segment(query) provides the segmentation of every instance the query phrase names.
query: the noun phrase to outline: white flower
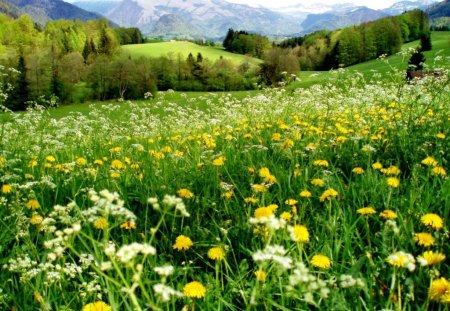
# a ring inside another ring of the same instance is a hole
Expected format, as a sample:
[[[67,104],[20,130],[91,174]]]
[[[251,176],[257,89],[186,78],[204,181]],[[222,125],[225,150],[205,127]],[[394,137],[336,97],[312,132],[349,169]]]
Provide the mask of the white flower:
[[[174,271],[174,267],[170,265],[167,265],[163,266],[155,267],[153,270],[161,277],[166,277],[170,276],[173,272]]]
[[[161,300],[165,302],[170,301],[171,298],[173,297],[177,298],[179,297],[183,297],[183,295],[181,292],[177,291],[170,287],[166,285],[158,283],[153,286],[153,288],[155,292],[161,299]]]

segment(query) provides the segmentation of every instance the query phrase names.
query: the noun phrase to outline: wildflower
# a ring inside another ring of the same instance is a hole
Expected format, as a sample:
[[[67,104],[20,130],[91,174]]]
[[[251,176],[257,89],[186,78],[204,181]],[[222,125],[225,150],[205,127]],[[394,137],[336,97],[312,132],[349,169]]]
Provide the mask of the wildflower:
[[[262,193],[267,192],[267,187],[265,185],[261,184],[252,184],[251,187],[254,192],[258,193]]]
[[[320,197],[320,201],[323,202],[327,200],[331,200],[331,199],[336,197],[337,195],[338,197],[338,192],[335,190],[331,188],[325,190]]]
[[[322,179],[317,178],[312,180],[311,179],[311,183],[312,185],[321,187],[325,185],[325,181]]]
[[[212,165],[217,166],[223,166],[225,162],[226,158],[224,156],[220,156],[218,157],[213,160]]]
[[[323,167],[328,167],[329,165],[328,161],[326,160],[315,160],[313,163],[313,165]]]
[[[113,309],[109,305],[102,301],[96,301],[98,302],[90,303],[88,304],[83,307],[82,311],[110,311]]]
[[[161,277],[167,277],[171,275],[174,271],[174,267],[170,265],[167,265],[163,266],[159,266],[152,269]]]
[[[190,190],[183,188],[184,189],[180,189],[177,191],[177,195],[182,198],[189,199],[193,197],[194,195]]]
[[[205,164],[203,162],[199,162],[198,164],[197,162],[197,168],[201,169],[202,168],[203,168]]]
[[[103,160],[99,159],[95,159],[97,160],[94,160],[94,164],[96,165],[103,166],[104,164]]]
[[[352,172],[358,175],[360,175],[364,173],[364,169],[360,167],[356,167],[352,169]]]
[[[397,268],[406,268],[410,271],[414,271],[415,267],[415,262],[414,258],[411,254],[403,252],[404,251],[399,251],[395,253],[388,256],[387,261],[389,264]]]
[[[437,166],[432,169],[432,173],[433,175],[437,175],[446,176],[447,175],[446,170],[442,167]]]
[[[331,260],[326,256],[318,254],[319,255],[315,255],[311,258],[310,263],[317,268],[328,269],[331,267]]]
[[[100,217],[96,219],[93,224],[96,229],[106,229],[108,226],[108,220],[104,217]]]
[[[288,212],[283,212],[280,216],[280,218],[285,220],[286,221],[290,221],[292,217],[292,215]]]
[[[34,168],[32,167],[36,167],[38,163],[36,159],[33,159],[29,161],[28,166],[29,167]]]
[[[38,225],[42,223],[44,219],[41,215],[35,214],[31,217],[30,222],[30,223],[34,225]]]
[[[394,177],[388,177],[386,181],[388,186],[392,187],[393,188],[397,188],[399,186],[400,182],[400,180],[398,178]]]
[[[429,296],[430,300],[435,301],[443,301],[448,300],[449,297],[450,299],[450,283],[447,279],[443,278],[439,278],[441,279],[433,280],[432,282],[429,291]]]
[[[311,197],[311,195],[312,195],[310,191],[306,190],[303,190],[299,193],[300,197],[307,198]]]
[[[435,136],[440,139],[445,139],[446,137],[447,136],[443,133],[439,133]]]
[[[293,206],[297,204],[298,202],[297,200],[293,199],[288,199],[285,201],[285,205],[286,204],[290,206]]]
[[[309,233],[307,228],[303,225],[296,225],[293,227],[289,227],[288,229],[290,233],[292,241],[299,242],[304,243],[309,242]]]
[[[233,197],[234,193],[234,192],[235,191],[231,190],[229,191],[228,191],[222,194],[222,198],[223,197],[228,200],[229,200]]]
[[[76,159],[75,162],[77,165],[82,166],[86,165],[87,164],[87,160],[85,158],[81,157],[80,157]]]
[[[427,166],[437,166],[438,163],[437,162],[433,157],[427,157],[421,161],[421,163]]]
[[[275,134],[272,134],[272,140],[275,141],[280,141],[281,139],[281,134],[277,133],[273,133]]]
[[[396,219],[398,217],[396,213],[394,211],[390,210],[384,210],[384,211],[380,213],[380,217],[384,218],[385,219]]]
[[[127,221],[127,222],[121,224],[120,227],[121,228],[127,230],[136,229],[136,225],[135,223],[131,221]]]
[[[429,247],[434,245],[435,241],[434,237],[431,234],[427,233],[418,233],[414,235],[414,240],[418,245],[426,247]]]
[[[121,177],[119,176],[121,176],[119,172],[115,171],[111,171],[110,176],[111,178],[116,179]]]
[[[375,162],[377,163],[372,164],[372,168],[376,170],[380,170],[384,167],[383,166],[380,162]]]
[[[252,197],[248,197],[244,199],[245,204],[246,203],[253,204],[257,203],[257,199]]]
[[[183,235],[179,235],[176,239],[174,246],[173,244],[173,249],[175,249],[179,251],[188,250],[193,244],[192,240],[188,237]]]
[[[216,261],[220,261],[224,259],[225,255],[225,254],[224,250],[220,247],[214,247],[210,249],[207,254],[210,259]]]
[[[367,207],[361,208],[356,211],[358,214],[365,215],[371,215],[376,213],[375,208],[374,210],[371,206]]]
[[[267,273],[262,270],[258,270],[254,272],[256,279],[256,280],[262,283],[264,283],[266,279]]]
[[[119,160],[116,159],[112,161],[110,167],[113,169],[119,169],[117,170],[125,169],[125,165]]]
[[[276,204],[271,204],[266,207],[271,210],[273,214],[278,208],[278,205]]]
[[[268,218],[273,215],[273,211],[271,208],[267,207],[260,207],[256,209],[254,213],[254,217],[257,219]]]
[[[429,266],[438,264],[446,258],[446,256],[445,255],[441,253],[437,253],[432,251],[427,251],[417,258],[417,260],[421,265],[422,266]]]
[[[3,184],[1,190],[1,191],[3,194],[7,194],[11,193],[12,189],[11,185],[7,184]]]
[[[33,294],[34,298],[34,299],[37,303],[41,303],[43,302],[43,298],[36,290]]]
[[[186,297],[193,298],[204,298],[206,294],[206,289],[201,283],[197,281],[193,281],[193,282],[188,283],[184,286],[183,291],[183,292]]]
[[[443,219],[438,215],[433,213],[429,213],[421,217],[420,221],[426,226],[432,229],[439,230],[443,228]]]
[[[385,169],[381,169],[381,172],[388,176],[395,176],[400,174],[401,173],[400,169],[396,166],[390,166],[390,167]]]
[[[35,199],[31,199],[26,203],[26,207],[29,209],[34,210],[39,208],[40,206],[39,202]]]
[[[153,284],[153,289],[156,295],[160,297],[162,301],[167,302],[171,300],[171,297],[183,297],[183,295],[181,292],[177,291],[170,287],[164,284],[159,283],[154,285]]]
[[[252,175],[256,172],[255,171],[254,167],[248,167],[248,172],[251,176]]]

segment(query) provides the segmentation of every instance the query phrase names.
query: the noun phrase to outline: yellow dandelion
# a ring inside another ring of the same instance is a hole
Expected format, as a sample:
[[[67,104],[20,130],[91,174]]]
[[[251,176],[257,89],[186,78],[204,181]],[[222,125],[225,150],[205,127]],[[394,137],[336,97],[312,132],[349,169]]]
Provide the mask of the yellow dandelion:
[[[56,160],[56,158],[54,156],[50,155],[46,157],[46,161],[50,163],[54,163]]]
[[[380,162],[376,162],[372,164],[372,168],[376,170],[380,170],[384,167],[383,166]]]
[[[193,282],[188,283],[184,286],[183,291],[183,292],[186,297],[193,298],[204,298],[206,295],[206,289],[201,283],[197,281],[193,281]]]
[[[267,273],[262,270],[258,270],[254,272],[256,279],[256,280],[262,283],[264,283],[266,279]]]
[[[445,139],[446,137],[447,136],[443,133],[439,133],[435,136],[440,139]]]
[[[131,221],[127,221],[127,222],[121,224],[120,227],[122,229],[129,230],[136,229],[136,225],[135,223]]]
[[[271,204],[266,207],[271,210],[273,214],[276,210],[277,210],[279,206],[276,204]]]
[[[292,214],[288,212],[283,212],[280,216],[281,219],[285,219],[284,220],[289,222],[291,220],[292,216]]]
[[[310,235],[309,234],[307,227],[303,225],[296,225],[293,227],[289,227],[290,235],[292,240],[296,242],[304,243],[309,242]]]
[[[287,199],[285,202],[286,205],[293,206],[297,204],[298,202],[297,200],[293,199]]]
[[[391,177],[387,178],[386,182],[389,187],[396,188],[399,186],[400,182],[400,180],[398,178],[394,177]]]
[[[234,191],[232,190],[230,190],[222,194],[222,197],[226,199],[226,200],[230,200],[234,195]]]
[[[273,215],[273,211],[271,208],[267,207],[260,207],[256,209],[254,213],[254,217],[257,219],[268,218]]]
[[[421,265],[422,266],[429,266],[438,264],[444,260],[445,260],[446,256],[444,254],[431,251],[427,251],[417,258],[417,260]]]
[[[212,247],[208,252],[208,254],[207,254],[210,259],[216,261],[220,261],[224,259],[225,258],[225,254],[224,250],[220,247]]]
[[[397,218],[398,217],[396,213],[394,211],[390,210],[385,210],[380,213],[380,217],[381,217],[387,220],[392,220]]]
[[[96,301],[98,302],[90,303],[88,304],[83,307],[82,311],[110,311],[113,309],[109,305],[102,301]]]
[[[360,175],[364,173],[364,169],[360,167],[356,167],[352,169],[352,172],[355,174]]]
[[[29,161],[28,166],[29,167],[33,168],[37,166],[38,163],[36,159],[33,159]]]
[[[257,199],[253,197],[248,197],[244,199],[244,202],[249,204],[253,204],[257,203]]]
[[[339,195],[337,191],[331,188],[325,190],[320,197],[320,201],[323,202],[329,200],[338,196]]]
[[[182,198],[189,199],[194,197],[193,191],[192,193],[190,190],[184,188],[177,190],[177,195]]]
[[[262,193],[267,192],[267,187],[265,185],[261,184],[252,184],[251,187],[254,192],[258,193]]]
[[[311,182],[312,185],[321,187],[325,185],[325,181],[323,179],[317,178],[316,179],[312,179]]]
[[[11,185],[7,184],[3,184],[1,190],[2,193],[4,194],[8,194],[12,192],[12,188]]]
[[[390,167],[383,169],[381,169],[381,172],[388,176],[395,176],[400,174],[401,173],[400,169],[396,166],[390,166]]]
[[[34,225],[38,225],[42,223],[44,219],[41,215],[35,214],[31,216],[30,223]]]
[[[446,170],[442,167],[437,166],[432,169],[432,174],[435,175],[445,176],[447,175]]]
[[[107,228],[109,224],[108,225],[108,220],[104,217],[100,217],[96,219],[93,224],[96,229],[100,229],[102,230]]]
[[[299,193],[300,197],[306,198],[310,198],[312,195],[313,194],[309,191],[307,190],[303,190]]]
[[[414,235],[414,240],[418,245],[426,247],[429,247],[434,245],[435,241],[434,237],[431,234],[427,233],[418,233]]]
[[[387,261],[389,264],[397,268],[408,268],[412,272],[415,268],[415,262],[414,258],[411,254],[403,252],[404,251],[399,251],[395,253],[388,256]]]
[[[40,206],[39,202],[35,199],[31,199],[26,203],[26,207],[29,209],[34,210],[39,208]]]
[[[356,211],[358,214],[365,215],[371,215],[376,213],[375,209],[369,206],[368,207],[364,207],[359,209]]]
[[[421,163],[427,166],[433,166],[433,167],[438,165],[437,161],[432,157],[427,157],[421,161]]]
[[[450,295],[450,283],[447,279],[443,278],[441,278],[432,281],[429,291],[429,296],[430,300],[435,301],[441,301],[442,298],[446,296]]]
[[[327,167],[329,166],[329,164],[327,160],[315,160],[313,163],[314,166]]]
[[[443,219],[438,215],[433,213],[429,213],[423,216],[422,216],[420,221],[426,226],[432,229],[439,230],[443,228]]]
[[[197,163],[197,168],[199,168],[200,169],[204,167],[205,163],[201,162]]]
[[[110,173],[110,177],[114,179],[116,179],[120,178],[121,175],[120,172],[115,171],[111,171]]]
[[[120,160],[116,159],[111,162],[110,167],[113,169],[122,170],[120,169],[125,169],[125,166]]]
[[[310,263],[315,267],[323,269],[328,269],[330,268],[332,263],[331,262],[330,258],[326,256],[318,254],[319,255],[315,255],[311,258]]]
[[[76,159],[75,162],[77,165],[82,166],[86,165],[87,164],[87,160],[85,158],[81,157],[80,157]]]
[[[272,134],[272,140],[275,141],[280,141],[281,139],[281,134],[277,133],[273,133],[275,134]]]
[[[193,246],[193,244],[192,240],[188,237],[183,235],[180,235],[176,238],[175,243],[173,246],[173,249],[175,249],[179,251],[187,250]]]
[[[220,156],[216,158],[212,161],[212,165],[217,166],[223,166],[225,162],[226,158],[224,156]]]

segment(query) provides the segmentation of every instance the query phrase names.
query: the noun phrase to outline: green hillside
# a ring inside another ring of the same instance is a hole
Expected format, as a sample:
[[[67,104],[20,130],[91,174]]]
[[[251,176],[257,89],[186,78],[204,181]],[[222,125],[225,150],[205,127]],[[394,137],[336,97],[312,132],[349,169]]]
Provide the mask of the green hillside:
[[[261,62],[260,60],[242,55],[227,52],[223,50],[223,48],[216,47],[200,46],[191,42],[179,41],[172,42],[163,42],[123,46],[123,49],[135,57],[145,56],[148,57],[158,57],[164,55],[171,54],[175,57],[180,53],[183,58],[187,58],[190,52],[195,56],[199,53],[201,53],[203,57],[214,61],[220,59],[221,57],[229,59],[239,64],[247,61],[253,64]]]

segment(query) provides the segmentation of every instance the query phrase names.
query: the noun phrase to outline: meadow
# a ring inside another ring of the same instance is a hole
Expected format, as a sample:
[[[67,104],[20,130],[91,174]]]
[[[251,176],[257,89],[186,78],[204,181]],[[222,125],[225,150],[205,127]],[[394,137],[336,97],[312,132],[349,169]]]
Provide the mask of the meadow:
[[[132,56],[137,57],[143,56],[148,57],[155,57],[166,56],[170,54],[174,57],[180,55],[185,60],[191,52],[195,58],[199,52],[203,57],[213,61],[219,60],[221,58],[229,59],[237,64],[248,62],[255,65],[261,62],[261,60],[243,55],[227,52],[221,47],[201,46],[191,42],[181,41],[172,41],[170,42],[162,42],[142,44],[126,45],[121,47]]]

